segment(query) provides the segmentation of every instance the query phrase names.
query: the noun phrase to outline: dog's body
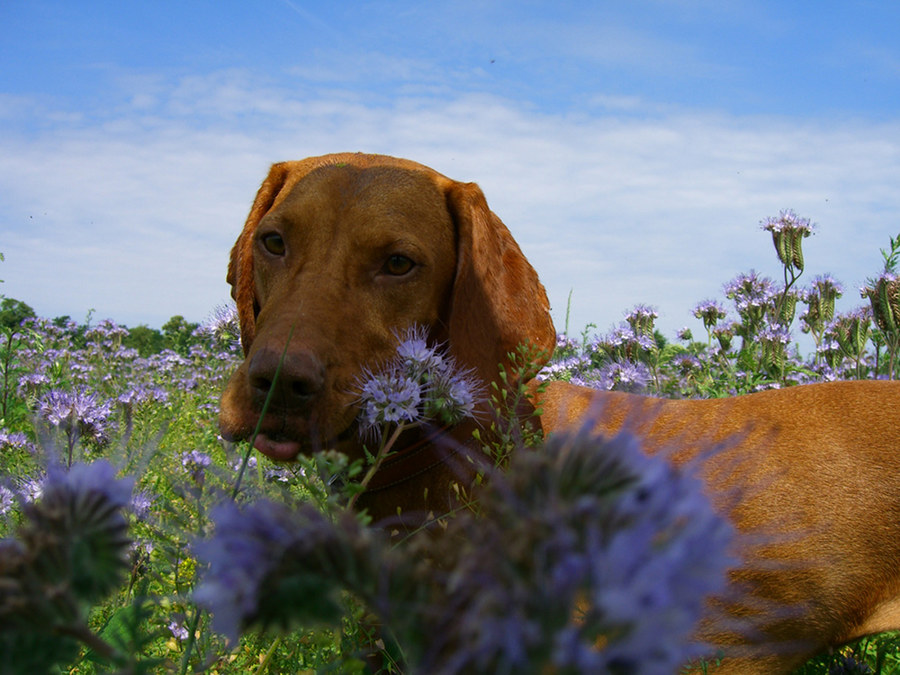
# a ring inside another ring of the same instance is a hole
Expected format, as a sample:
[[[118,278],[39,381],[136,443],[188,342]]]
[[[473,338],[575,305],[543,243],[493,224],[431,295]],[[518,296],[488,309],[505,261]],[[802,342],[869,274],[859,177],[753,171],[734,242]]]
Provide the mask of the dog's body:
[[[283,461],[318,448],[335,447],[353,457],[361,456],[354,402],[357,377],[391,357],[399,331],[415,324],[426,328],[433,342],[446,342],[452,355],[487,382],[497,379],[498,367],[521,342],[550,352],[556,340],[544,289],[503,223],[490,211],[477,185],[457,182],[414,162],[373,155],[341,154],[275,165],[261,188],[233,253],[228,275],[238,307],[246,357],[223,394],[220,424],[227,438],[249,438],[257,424],[263,402],[274,380],[275,395],[256,442],[258,450]],[[703,637],[735,654],[720,672],[783,673],[819,650],[865,634],[900,628],[900,382],[844,382],[791,388],[729,399],[672,401],[595,391],[555,382],[541,393],[532,385],[545,433],[581,424],[588,418],[603,433],[633,426],[649,452],[670,452],[673,461],[701,460],[709,495],[743,532],[742,567],[733,573],[733,592],[703,626]],[[465,480],[471,464],[450,457],[445,444],[426,444],[384,467],[360,502],[378,519],[419,512],[443,513],[453,506],[450,483]],[[461,445],[471,436],[471,426],[454,431]],[[716,443],[726,446],[720,454],[707,452]]]

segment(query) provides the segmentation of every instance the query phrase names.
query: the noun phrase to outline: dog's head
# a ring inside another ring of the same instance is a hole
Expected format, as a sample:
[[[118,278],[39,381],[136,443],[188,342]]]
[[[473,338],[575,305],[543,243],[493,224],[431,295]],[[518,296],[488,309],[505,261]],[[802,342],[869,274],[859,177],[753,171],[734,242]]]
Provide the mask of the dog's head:
[[[445,343],[460,365],[472,368],[485,383],[496,379],[499,365],[509,365],[508,354],[527,342],[549,354],[556,340],[545,290],[505,226],[489,209],[480,188],[473,183],[459,183],[415,162],[376,155],[339,154],[274,165],[259,191],[242,232],[232,251],[228,275],[239,316],[245,359],[231,378],[221,400],[220,428],[227,438],[247,438],[254,432],[270,387],[275,389],[255,446],[275,459],[290,459],[305,450],[336,446],[345,450],[356,443],[358,380],[365,369],[379,366],[393,355],[400,332],[414,325],[426,328],[432,341]]]

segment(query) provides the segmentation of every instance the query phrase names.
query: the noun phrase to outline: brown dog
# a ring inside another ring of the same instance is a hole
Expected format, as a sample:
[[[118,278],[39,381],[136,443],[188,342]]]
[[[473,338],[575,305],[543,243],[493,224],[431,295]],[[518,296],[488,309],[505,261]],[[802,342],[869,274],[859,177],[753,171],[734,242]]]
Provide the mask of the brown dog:
[[[338,154],[275,165],[261,187],[231,257],[228,277],[239,311],[245,357],[222,396],[220,426],[226,438],[248,438],[257,426],[263,402],[275,381],[275,396],[255,444],[260,451],[282,461],[319,448],[336,448],[355,458],[360,456],[354,386],[361,371],[390,359],[399,331],[414,324],[428,328],[432,341],[447,343],[452,354],[490,383],[517,345],[529,342],[549,354],[556,340],[544,289],[505,226],[491,211],[476,184],[457,182],[412,161],[372,155]],[[843,382],[790,388],[730,399],[670,401],[589,390],[553,382],[538,401],[545,433],[575,425],[588,414],[603,433],[634,426],[650,452],[666,451],[682,462],[723,440],[731,448],[704,460],[708,492],[745,535],[742,567],[733,573],[734,593],[719,603],[728,616],[751,625],[737,630],[733,621],[708,620],[702,637],[736,654],[719,672],[754,673],[786,672],[820,650],[869,633],[900,628],[900,382]],[[379,519],[420,512],[443,513],[453,505],[450,483],[465,480],[468,463],[457,461],[446,445],[409,436],[400,445],[414,448],[385,465],[359,503]],[[454,431],[461,444],[470,436],[471,427]]]

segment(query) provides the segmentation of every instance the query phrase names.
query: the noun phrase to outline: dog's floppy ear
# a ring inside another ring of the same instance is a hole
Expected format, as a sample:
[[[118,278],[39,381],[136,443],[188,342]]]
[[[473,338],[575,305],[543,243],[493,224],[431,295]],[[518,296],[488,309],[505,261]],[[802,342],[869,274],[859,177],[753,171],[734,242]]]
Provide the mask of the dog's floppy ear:
[[[288,163],[280,163],[272,166],[266,178],[259,189],[243,229],[231,252],[226,280],[232,287],[231,293],[236,303],[241,332],[241,341],[244,353],[247,354],[254,339],[257,309],[256,305],[253,262],[253,240],[257,225],[262,218],[272,207],[277,196],[284,186],[289,172]]]
[[[476,184],[451,182],[446,189],[448,207],[457,229],[457,265],[448,324],[450,350],[463,365],[474,367],[484,382],[496,381],[499,363],[508,369],[510,363],[507,355],[523,344],[529,344],[544,352],[543,361],[534,364],[535,372],[549,359],[556,341],[555,331],[550,315],[548,299],[536,273],[503,223],[489,208],[482,192]]]

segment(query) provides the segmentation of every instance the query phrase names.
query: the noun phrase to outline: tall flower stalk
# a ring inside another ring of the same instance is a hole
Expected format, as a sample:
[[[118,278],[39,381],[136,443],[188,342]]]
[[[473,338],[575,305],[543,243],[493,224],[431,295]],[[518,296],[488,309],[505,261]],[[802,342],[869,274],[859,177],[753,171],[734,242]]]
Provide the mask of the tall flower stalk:
[[[802,241],[812,233],[814,226],[808,218],[801,218],[792,210],[788,209],[780,212],[779,217],[769,217],[761,223],[761,228],[771,233],[778,258],[784,268],[784,288],[777,309],[777,320],[784,325],[789,326],[793,317],[792,308],[789,303],[789,290],[804,271],[805,264],[802,248]]]
[[[900,343],[900,276],[897,269],[900,258],[900,234],[898,238],[890,238],[890,250],[881,250],[885,261],[884,270],[880,276],[870,281],[862,290],[863,297],[868,298],[872,308],[873,318],[880,331],[888,352],[888,378],[892,380]]]

